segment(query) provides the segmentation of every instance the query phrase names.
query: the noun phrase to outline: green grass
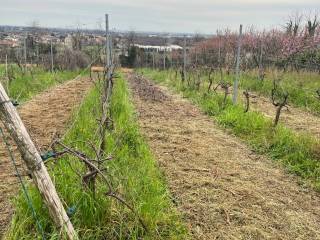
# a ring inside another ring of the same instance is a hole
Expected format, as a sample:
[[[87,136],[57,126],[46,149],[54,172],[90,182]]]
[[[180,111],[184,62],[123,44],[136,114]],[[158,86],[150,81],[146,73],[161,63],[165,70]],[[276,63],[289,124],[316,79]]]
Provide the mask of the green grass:
[[[305,179],[305,183],[310,184],[318,190],[320,190],[320,141],[310,136],[296,133],[281,124],[274,128],[271,120],[267,118],[258,112],[252,112],[244,113],[244,107],[239,105],[234,106],[229,98],[225,107],[223,103],[223,96],[215,93],[207,93],[206,88],[202,88],[198,91],[189,88],[181,84],[181,80],[174,80],[172,72],[162,71],[158,71],[147,69],[142,69],[138,71],[158,83],[164,84],[178,92],[183,94],[183,96],[189,99],[195,104],[199,106],[205,113],[213,117],[219,125],[227,129],[230,129],[232,133],[244,140],[258,153],[265,154],[278,161],[283,163],[289,171],[298,175]]]
[[[13,78],[10,82],[8,87],[7,82],[3,80],[2,82],[9,93],[10,98],[19,100],[19,102],[23,102],[30,99],[33,96],[55,85],[74,78],[81,72],[79,71],[58,71],[53,73],[46,71],[41,68],[33,68],[32,72],[28,71],[26,73],[22,73],[20,69],[16,65],[9,66],[11,70],[9,71],[13,73]],[[5,75],[5,66],[0,64],[0,77],[6,76]]]
[[[312,72],[305,72],[303,71],[298,73],[290,71],[282,74],[278,74],[281,78],[280,86],[283,91],[287,91],[289,94],[289,101],[292,105],[303,108],[320,116],[320,100],[316,96],[316,90],[320,88],[320,74]],[[268,71],[264,81],[257,80],[257,73],[253,71],[242,74],[241,79],[241,83],[240,87],[243,89],[248,89],[248,90],[261,93],[269,98],[271,95],[271,91],[273,87],[273,81],[274,77],[272,73]]]
[[[188,239],[188,234],[180,216],[173,205],[164,179],[148,147],[141,136],[137,125],[133,106],[130,102],[130,98],[126,83],[122,75],[115,83],[111,107],[114,126],[114,130],[107,135],[107,152],[113,152],[113,159],[105,163],[110,178],[114,187],[127,202],[132,205],[148,227],[149,231],[145,231],[134,214],[123,205],[105,195],[107,187],[100,179],[97,184],[97,189],[95,199],[89,191],[84,189],[81,179],[70,169],[76,168],[82,172],[86,172],[81,163],[69,156],[65,156],[55,164],[49,164],[50,173],[55,183],[57,190],[64,201],[66,207],[76,206],[76,210],[71,219],[81,239],[90,239],[94,240],[105,239]],[[75,124],[66,136],[64,142],[84,151],[91,157],[95,154],[83,141],[91,141],[96,144],[95,131],[97,127],[97,121],[99,110],[99,90],[95,87],[87,95],[77,115]],[[35,224],[24,198],[21,193],[15,202],[16,212],[6,239],[40,239],[39,234],[36,229]],[[34,187],[30,186],[28,188],[31,194],[37,213],[48,239],[58,239],[58,230],[52,225],[46,209]]]
[[[262,81],[258,80],[258,72],[255,70],[250,71],[242,72],[240,76],[239,87],[244,90],[246,89],[252,92],[259,93],[269,98],[271,97],[271,93],[273,86],[273,80],[276,78],[280,78],[279,87],[279,91],[285,91],[289,93],[289,103],[294,106],[300,107],[313,113],[320,116],[320,101],[316,93],[317,90],[320,89],[320,74],[313,72],[307,72],[303,71],[299,72],[290,71],[283,73],[274,70],[268,69],[266,72],[266,78]],[[225,72],[223,75],[223,80],[232,84],[233,84],[235,77],[231,72],[228,76]],[[221,80],[220,72],[216,71],[213,75],[214,82],[217,83]],[[208,85],[208,75],[203,75],[201,80],[203,84]],[[171,72],[171,73],[173,77],[173,72]]]

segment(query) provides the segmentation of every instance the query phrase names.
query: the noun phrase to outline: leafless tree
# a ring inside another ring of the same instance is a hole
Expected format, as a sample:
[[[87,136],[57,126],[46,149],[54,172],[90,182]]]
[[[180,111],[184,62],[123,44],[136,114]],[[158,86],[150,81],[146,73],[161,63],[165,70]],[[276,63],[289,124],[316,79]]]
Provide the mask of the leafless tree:
[[[290,18],[288,19],[286,24],[285,25],[285,29],[288,35],[296,36],[298,34],[301,27],[302,19],[303,18],[301,14],[299,13],[297,13],[288,17]]]
[[[315,13],[313,17],[309,16],[307,20],[307,28],[309,36],[312,37],[315,35],[316,30],[319,26],[320,22],[319,21],[317,13],[316,15]]]

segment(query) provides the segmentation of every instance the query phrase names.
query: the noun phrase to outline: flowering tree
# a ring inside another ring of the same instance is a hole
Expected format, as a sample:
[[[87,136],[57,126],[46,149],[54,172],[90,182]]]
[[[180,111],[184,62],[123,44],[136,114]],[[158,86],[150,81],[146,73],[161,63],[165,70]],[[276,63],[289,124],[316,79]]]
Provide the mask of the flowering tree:
[[[304,25],[304,17],[299,15],[289,18],[283,29],[274,29],[261,31],[257,31],[252,27],[247,30],[243,36],[242,41],[242,68],[256,68],[263,69],[263,66],[276,66],[285,69],[291,67],[297,70],[301,69],[320,70],[320,24],[317,15],[307,18]],[[235,50],[236,50],[238,34],[227,29],[223,31],[219,31],[215,36],[210,39],[202,41],[196,44],[190,53],[194,59],[195,53],[197,56],[197,62],[206,65],[217,66],[221,65],[226,68],[232,67],[235,60]]]

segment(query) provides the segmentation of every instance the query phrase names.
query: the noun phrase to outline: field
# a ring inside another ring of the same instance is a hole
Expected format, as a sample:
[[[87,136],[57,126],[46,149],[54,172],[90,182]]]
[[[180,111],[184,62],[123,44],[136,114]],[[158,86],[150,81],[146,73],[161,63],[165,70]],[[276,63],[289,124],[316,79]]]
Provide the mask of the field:
[[[108,188],[99,177],[93,194],[84,187],[80,172],[86,172],[84,165],[71,155],[62,156],[46,164],[77,232],[82,239],[171,239],[258,238],[278,237],[285,239],[297,238],[302,231],[305,238],[317,238],[320,234],[317,229],[317,211],[314,207],[320,190],[318,128],[308,130],[306,125],[296,129],[294,118],[286,115],[311,112],[309,121],[318,121],[317,114],[313,115],[311,110],[290,100],[290,112],[283,113],[279,126],[273,127],[273,116],[268,116],[265,111],[259,111],[259,102],[268,100],[262,89],[249,92],[259,94],[258,99],[252,100],[250,111],[245,113],[244,98],[234,107],[230,93],[225,102],[222,89],[208,91],[208,82],[205,74],[199,89],[182,82],[180,77],[175,78],[175,70],[160,71],[145,68],[134,71],[126,69],[119,71],[113,89],[110,108],[112,115],[112,128],[105,137],[106,156],[113,156],[100,167],[106,170],[114,191],[126,204],[108,196]],[[88,156],[94,157],[96,153],[91,146],[99,144],[96,129],[96,121],[101,113],[100,102],[101,82],[94,83],[86,75],[71,81],[52,82],[40,81],[44,85],[39,88],[26,84],[30,97],[22,98],[25,102],[19,111],[39,148],[45,153],[56,135],[60,135],[63,143],[76,149],[80,149]],[[53,224],[38,191],[30,181],[25,181],[36,217],[32,216],[32,211],[22,191],[13,201],[14,215],[5,235],[5,239],[33,239],[37,238],[60,239],[62,234]],[[9,208],[1,221],[4,228],[13,212]],[[8,198],[15,193],[6,187],[4,192]],[[48,116],[40,118],[48,108],[53,110]],[[295,206],[304,201],[304,207],[297,211]],[[50,90],[31,97],[49,86]],[[12,175],[11,187],[18,184]],[[71,97],[75,101],[65,104],[66,99]],[[286,217],[286,212],[293,212],[290,219]],[[56,75],[68,77],[63,72]],[[261,219],[257,224],[254,219]],[[290,225],[293,220],[297,225]],[[34,119],[30,118],[33,111]],[[1,203],[7,204],[7,199]],[[67,89],[74,89],[73,93]],[[253,206],[260,206],[259,210]]]
[[[80,30],[80,22],[77,30],[43,29],[36,26],[0,35],[0,200],[0,238],[6,240],[59,240],[103,240],[107,239],[128,240],[148,240],[281,239],[320,239],[320,24],[316,14],[311,22],[310,16],[290,19],[281,29],[257,30],[252,27],[238,32],[227,29],[208,35],[157,34],[109,31],[109,16],[106,15],[106,30]],[[8,69],[3,63],[9,62]]]

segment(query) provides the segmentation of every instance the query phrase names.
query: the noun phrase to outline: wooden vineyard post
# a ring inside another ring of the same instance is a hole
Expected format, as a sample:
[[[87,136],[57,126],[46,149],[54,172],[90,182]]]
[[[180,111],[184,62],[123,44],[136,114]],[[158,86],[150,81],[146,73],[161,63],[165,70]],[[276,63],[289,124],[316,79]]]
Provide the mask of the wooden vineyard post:
[[[0,84],[0,117],[6,128],[15,142],[19,151],[31,174],[33,180],[49,210],[49,212],[57,227],[62,229],[70,240],[78,239],[77,235],[57,193],[54,185],[43,162],[41,157],[23,123],[17,111],[11,102],[1,83]]]

